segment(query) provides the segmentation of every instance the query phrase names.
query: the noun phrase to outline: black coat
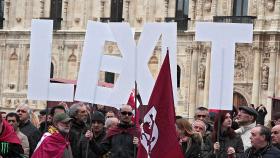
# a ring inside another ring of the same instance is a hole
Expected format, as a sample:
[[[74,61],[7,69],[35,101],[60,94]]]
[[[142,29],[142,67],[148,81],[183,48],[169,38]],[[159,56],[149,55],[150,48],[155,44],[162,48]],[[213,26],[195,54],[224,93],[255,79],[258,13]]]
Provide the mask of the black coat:
[[[24,152],[21,145],[19,144],[4,142],[0,142],[0,156],[2,156],[4,158],[22,158],[22,156]]]
[[[244,153],[244,149],[242,140],[240,136],[236,134],[233,138],[231,138],[222,134],[221,134],[219,139],[220,147],[220,152],[218,153],[218,157],[221,158],[227,158],[227,150],[229,147],[233,147],[235,149],[236,157],[237,158],[242,158],[242,157]],[[216,155],[214,154],[214,150],[213,148],[214,144],[211,140],[211,136],[210,136],[206,139],[208,139],[206,142],[204,152],[206,152],[206,155],[204,155],[208,158],[216,158]]]
[[[280,158],[280,150],[273,146],[269,145],[264,148],[257,151],[252,147],[246,150],[243,158]]]
[[[201,158],[201,145],[202,139],[199,135],[193,134],[187,142],[183,142],[181,146],[182,148],[183,153],[185,158]]]
[[[75,121],[73,121],[69,134],[69,139],[73,155],[73,158],[80,158],[81,152],[80,148],[81,140],[87,129],[85,123],[81,122],[82,123],[78,123]]]
[[[19,128],[22,133],[27,136],[29,144],[30,152],[29,157],[31,157],[36,147],[38,142],[40,141],[41,137],[41,133],[30,121],[29,119],[26,123],[20,124]]]
[[[79,153],[81,154],[80,157],[81,158],[86,158],[86,154],[88,139],[84,137],[84,134],[81,140],[81,145],[80,147],[83,152]],[[94,140],[97,144],[100,144],[103,140],[106,135],[106,133],[104,129],[101,134],[97,137],[93,138],[89,143],[93,143]],[[98,156],[92,149],[92,147],[91,149],[88,143],[88,158],[101,158],[101,156]]]
[[[267,113],[267,111],[265,107],[262,109],[261,110],[258,106],[256,109],[258,113],[257,120],[256,118],[256,123],[259,124],[264,125],[264,120]]]
[[[134,149],[135,145],[133,143],[133,138],[134,136],[138,136],[136,132],[133,136],[129,133],[125,132],[126,130],[134,128],[134,126],[130,125],[119,124],[116,128],[123,129],[123,132],[110,136],[107,135],[103,141],[99,144],[93,141],[90,142],[90,146],[94,152],[98,155],[102,155],[105,154],[110,151],[110,158],[133,158],[134,156]]]

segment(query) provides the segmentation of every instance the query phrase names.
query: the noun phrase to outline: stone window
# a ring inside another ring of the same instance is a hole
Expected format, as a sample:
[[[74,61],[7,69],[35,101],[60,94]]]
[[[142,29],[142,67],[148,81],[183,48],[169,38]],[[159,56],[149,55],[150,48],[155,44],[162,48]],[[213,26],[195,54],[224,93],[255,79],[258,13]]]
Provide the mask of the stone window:
[[[181,69],[179,65],[177,65],[177,88],[180,88],[181,72]]]
[[[233,5],[233,16],[247,16],[248,12],[248,0],[234,0]]]
[[[58,30],[61,29],[62,13],[62,0],[51,0],[50,18],[51,19],[53,20],[53,28],[54,30]]]
[[[121,22],[123,19],[122,15],[123,11],[123,0],[111,0],[111,8],[110,21],[113,22]]]
[[[177,22],[177,26],[179,30],[186,30],[187,28],[187,24],[189,8],[189,0],[176,0],[176,6],[175,19],[176,19],[175,21]]]
[[[4,0],[0,0],[0,29],[3,29],[4,13]]]
[[[114,84],[115,74],[111,72],[105,72],[105,81],[106,83],[110,83]]]

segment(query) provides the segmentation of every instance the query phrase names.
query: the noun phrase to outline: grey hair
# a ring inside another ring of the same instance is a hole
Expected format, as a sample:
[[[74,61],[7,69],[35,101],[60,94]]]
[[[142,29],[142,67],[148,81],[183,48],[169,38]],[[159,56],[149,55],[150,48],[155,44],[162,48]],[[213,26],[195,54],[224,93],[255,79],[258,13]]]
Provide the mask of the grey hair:
[[[204,126],[204,132],[206,132],[207,128],[206,123],[203,121],[199,120],[195,120],[192,124],[192,127],[194,127],[194,124],[197,122],[202,122]]]
[[[27,111],[29,118],[31,118],[32,110],[29,106],[28,104],[24,103],[20,104],[16,109],[16,113],[19,109],[24,108],[28,109],[27,110]]]
[[[69,109],[69,115],[71,118],[75,118],[76,114],[77,114],[80,107],[86,106],[83,102],[80,102],[72,104],[70,108]]]
[[[114,122],[115,121],[119,122],[118,118],[113,117],[111,118],[107,118],[105,122],[105,128],[110,128]]]

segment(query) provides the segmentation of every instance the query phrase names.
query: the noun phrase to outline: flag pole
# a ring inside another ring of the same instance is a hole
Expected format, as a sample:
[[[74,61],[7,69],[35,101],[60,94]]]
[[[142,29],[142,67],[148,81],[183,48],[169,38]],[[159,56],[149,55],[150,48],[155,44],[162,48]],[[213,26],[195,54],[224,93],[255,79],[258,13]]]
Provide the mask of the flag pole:
[[[219,142],[220,135],[221,125],[221,107],[222,101],[220,96],[219,110],[218,113],[218,121],[217,136],[217,140],[215,141]],[[220,87],[220,91],[222,95],[223,93],[223,86],[222,88],[223,83],[223,79],[224,65],[224,47],[222,50],[222,57],[221,70],[222,74],[221,72],[222,75],[221,76]],[[217,151],[216,153],[216,158],[220,157],[219,156],[219,154]]]
[[[137,110],[138,112],[137,107],[137,91],[138,93],[137,84],[137,63],[138,65],[137,59],[137,55],[138,55],[137,51],[137,47],[135,47],[135,60],[134,58],[135,62],[134,61],[135,65],[135,72],[134,70],[135,74],[134,72],[135,82],[135,86],[134,84],[135,88],[134,96],[135,106],[135,118],[134,116],[135,120],[135,127],[133,128],[137,129],[138,128],[137,125],[137,120],[138,122],[137,117],[138,117]],[[133,157],[136,158],[137,156],[137,146],[135,143],[133,146],[134,152]]]

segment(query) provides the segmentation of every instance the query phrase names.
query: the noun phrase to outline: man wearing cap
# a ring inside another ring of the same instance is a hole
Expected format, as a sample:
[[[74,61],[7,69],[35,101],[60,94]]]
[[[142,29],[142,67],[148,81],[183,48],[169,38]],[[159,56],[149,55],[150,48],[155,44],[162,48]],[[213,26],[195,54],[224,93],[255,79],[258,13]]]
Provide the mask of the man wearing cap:
[[[96,111],[92,114],[91,118],[92,122],[91,126],[91,130],[89,130],[91,134],[92,139],[89,141],[95,141],[98,145],[102,141],[106,134],[104,127],[105,121],[105,117],[103,113],[98,111]],[[81,158],[85,158],[86,156],[86,151],[88,155],[88,158],[99,158],[99,156],[94,153],[90,147],[89,149],[89,144],[87,143],[91,143],[93,142],[88,142],[88,140],[87,138],[83,136],[83,137],[81,140],[81,151],[84,151],[82,152],[81,153]]]
[[[236,132],[236,133],[241,135],[241,138],[244,146],[244,150],[249,149],[247,148],[251,147],[250,136],[251,138],[251,129],[255,127],[256,126],[256,122],[255,122],[258,115],[258,112],[254,109],[250,107],[246,106],[241,106],[240,108],[239,106],[239,111],[238,113],[236,122],[238,123],[240,128],[234,131]]]
[[[117,126],[117,127],[110,128],[107,132],[106,136],[103,141],[99,144],[98,145],[95,141],[91,141],[90,146],[95,153],[100,156],[108,152],[110,152],[110,158],[131,158],[135,156],[134,150],[139,141],[138,137],[140,136],[140,132],[139,128],[135,126],[132,122],[132,107],[129,105],[123,105],[120,110],[120,122]],[[91,140],[92,138],[91,132],[87,131],[85,137]]]
[[[0,158],[21,158],[19,157],[23,156],[23,151],[20,141],[15,132],[13,128],[6,120],[2,119],[2,117],[0,114]]]
[[[37,146],[37,147],[32,156],[32,158],[73,158],[72,152],[70,144],[68,137],[69,137],[69,133],[71,124],[72,117],[71,119],[67,114],[63,113],[58,113],[60,114],[55,115],[53,119],[53,126],[57,129],[50,132],[46,132],[41,139]]]

